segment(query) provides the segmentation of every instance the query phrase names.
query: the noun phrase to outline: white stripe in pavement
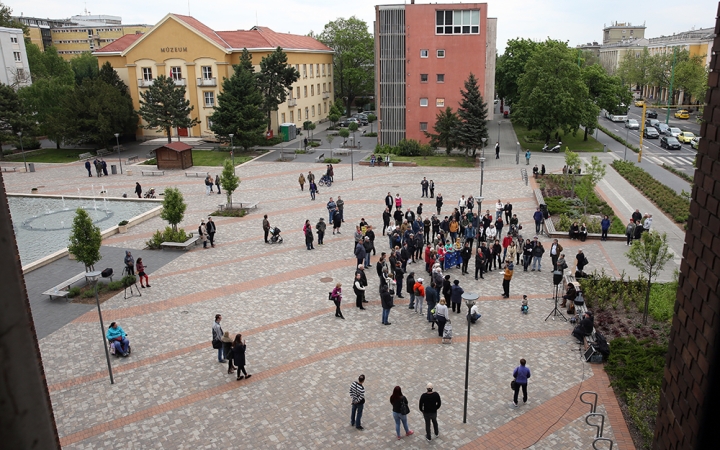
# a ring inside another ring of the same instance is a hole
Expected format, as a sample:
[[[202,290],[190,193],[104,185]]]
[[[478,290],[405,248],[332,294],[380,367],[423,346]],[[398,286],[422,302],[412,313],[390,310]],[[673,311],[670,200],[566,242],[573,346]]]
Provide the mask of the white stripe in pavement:
[[[693,160],[689,158],[685,157],[680,157],[677,159],[679,159],[689,165],[693,165]]]
[[[644,157],[657,165],[661,165],[662,164],[657,157],[650,156],[646,156]]]
[[[663,164],[670,165],[674,165],[674,160],[668,157],[658,157],[658,161],[659,159]]]
[[[606,179],[601,180],[605,185],[608,190],[612,192],[627,209],[629,212],[633,212],[634,210],[616,190],[608,183]]]

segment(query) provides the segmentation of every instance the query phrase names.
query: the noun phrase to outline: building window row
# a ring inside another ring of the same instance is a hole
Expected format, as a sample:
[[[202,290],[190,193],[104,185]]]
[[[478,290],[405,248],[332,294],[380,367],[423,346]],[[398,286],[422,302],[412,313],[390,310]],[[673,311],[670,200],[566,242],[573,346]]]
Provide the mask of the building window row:
[[[437,58],[445,58],[445,50],[443,49],[437,49],[436,54]],[[425,49],[421,49],[420,52],[420,57],[423,58],[428,58],[429,56],[429,50]]]
[[[18,43],[18,38],[13,36],[11,36],[10,39],[11,43]]]
[[[436,98],[436,107],[444,107],[445,105],[445,99],[443,98]],[[427,107],[429,104],[428,98],[420,98],[420,106],[423,107]]]
[[[321,69],[322,71],[322,76],[331,76],[331,71],[330,64],[309,64],[309,77],[312,78],[321,76]],[[301,68],[299,64],[295,64],[294,67],[296,71],[301,74],[301,78],[308,78],[308,64],[303,64]],[[327,70],[325,69],[327,65]]]
[[[22,60],[21,53],[19,52],[13,52],[15,62],[21,62]]]
[[[436,12],[436,34],[443,34],[447,35],[458,34],[479,34],[479,10],[440,10]]]
[[[436,82],[439,83],[444,83],[444,74],[436,74]],[[428,81],[428,74],[420,74],[420,82],[423,83],[427,83]]]

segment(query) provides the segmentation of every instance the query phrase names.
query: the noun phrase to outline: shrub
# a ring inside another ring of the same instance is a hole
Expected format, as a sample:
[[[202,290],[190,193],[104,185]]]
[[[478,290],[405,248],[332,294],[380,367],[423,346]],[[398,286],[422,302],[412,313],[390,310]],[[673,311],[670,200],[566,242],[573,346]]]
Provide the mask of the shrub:
[[[40,149],[41,145],[40,141],[33,137],[25,136],[22,139],[22,149],[28,151],[26,150],[31,150]],[[20,138],[19,138],[14,141],[14,146],[17,150],[21,150]]]
[[[618,142],[624,145],[627,145],[628,149],[638,154],[639,150],[636,146],[635,146],[629,143],[628,143],[622,138],[614,134],[604,127],[598,124],[598,128],[607,135]]]
[[[660,398],[660,386],[652,385],[647,379],[642,381],[637,392],[626,392],[626,401],[630,418],[638,430],[642,438],[644,447],[649,449],[653,439],[658,407]]]
[[[248,212],[244,209],[238,209],[232,208],[234,209],[224,209],[221,211],[216,211],[210,214],[211,216],[230,217],[244,217]]]
[[[422,151],[420,142],[413,139],[401,139],[398,145],[395,149],[395,154],[402,156],[420,156]]]
[[[364,137],[377,137],[377,132],[368,132],[370,133],[366,133],[365,132]]]
[[[671,321],[674,311],[674,307],[678,285],[677,280],[669,283],[652,283],[651,290],[649,308],[650,315],[657,321]]]
[[[341,159],[337,158],[324,158],[324,163],[331,164],[336,164],[341,162]]]
[[[87,289],[83,291],[81,295],[82,298],[92,298],[95,296],[95,292],[94,289]]]
[[[319,142],[311,141],[308,145],[312,147],[319,147],[321,144]]]
[[[156,165],[157,163],[156,158],[152,158],[140,163],[143,165]]]
[[[118,226],[124,226],[128,225],[129,222],[126,220],[124,220],[120,222],[119,221]]]
[[[268,138],[264,144],[266,146],[273,146],[279,144],[283,142],[282,137],[278,136],[274,136],[273,138],[269,139]]]
[[[394,148],[388,144],[377,144],[375,148],[375,149],[374,153],[379,154],[393,154],[395,153]]]
[[[122,281],[118,280],[119,281],[111,281],[111,282],[107,284],[107,289],[111,291],[116,291],[124,288],[123,287]]]
[[[69,292],[68,297],[71,298],[78,296],[81,292],[81,288],[76,286],[69,288]]]
[[[164,231],[157,230],[149,241],[145,242],[149,249],[160,249],[162,242],[185,242],[189,237],[183,229],[179,229],[176,231],[172,230],[172,228],[168,226]]]
[[[133,285],[136,283],[137,279],[134,275],[127,275],[122,278],[121,283],[123,287],[128,287]]]

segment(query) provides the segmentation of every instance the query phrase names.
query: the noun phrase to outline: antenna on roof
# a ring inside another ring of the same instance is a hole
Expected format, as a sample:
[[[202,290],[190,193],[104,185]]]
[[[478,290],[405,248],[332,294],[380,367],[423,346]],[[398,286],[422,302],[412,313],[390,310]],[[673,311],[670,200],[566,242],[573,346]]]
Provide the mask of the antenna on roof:
[[[190,0],[188,0],[188,16],[192,15],[190,13]]]
[[[256,12],[256,26],[258,26],[258,18],[257,9]]]

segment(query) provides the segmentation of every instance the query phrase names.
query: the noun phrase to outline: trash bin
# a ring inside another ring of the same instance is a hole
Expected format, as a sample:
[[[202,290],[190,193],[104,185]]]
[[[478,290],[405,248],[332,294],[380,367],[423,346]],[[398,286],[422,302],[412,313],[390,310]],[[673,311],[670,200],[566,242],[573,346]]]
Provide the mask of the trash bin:
[[[126,170],[125,173],[128,176],[132,176],[133,172],[132,170]]]
[[[34,163],[28,163],[28,171],[31,172],[35,172],[35,168]]]
[[[607,144],[604,144],[603,147],[603,152],[607,152]]]
[[[389,162],[388,166],[391,167],[393,167],[393,162]]]
[[[111,165],[111,172],[113,175],[117,174],[117,166],[115,165]]]

